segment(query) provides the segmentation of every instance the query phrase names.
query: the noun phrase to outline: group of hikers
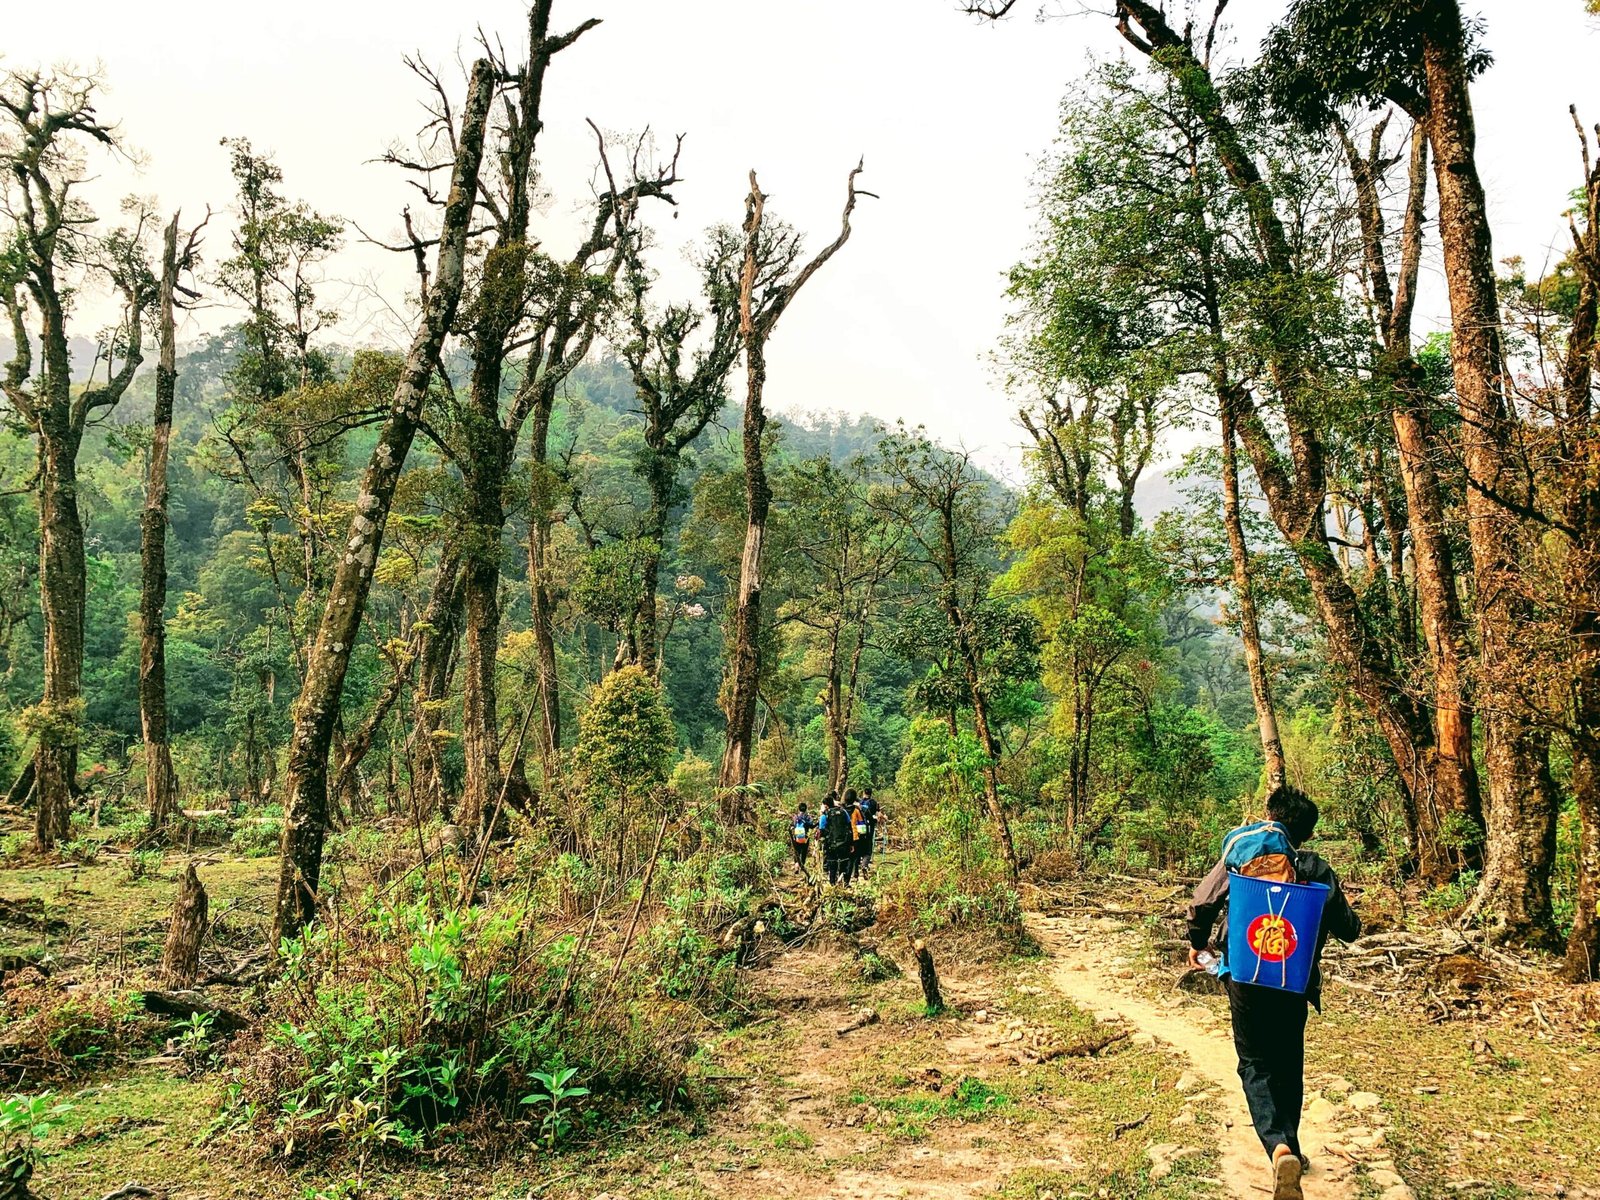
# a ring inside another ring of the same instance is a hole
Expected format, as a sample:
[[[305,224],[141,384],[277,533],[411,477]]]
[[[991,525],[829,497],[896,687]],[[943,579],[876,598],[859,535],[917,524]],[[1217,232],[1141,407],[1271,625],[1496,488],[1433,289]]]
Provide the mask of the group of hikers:
[[[819,812],[814,818],[802,801],[790,822],[790,841],[795,863],[801,874],[809,878],[807,866],[813,842],[821,842],[822,864],[829,883],[849,885],[869,872],[876,842],[883,836],[885,816],[870,786],[859,792],[849,787],[841,798],[832,790],[824,798]]]

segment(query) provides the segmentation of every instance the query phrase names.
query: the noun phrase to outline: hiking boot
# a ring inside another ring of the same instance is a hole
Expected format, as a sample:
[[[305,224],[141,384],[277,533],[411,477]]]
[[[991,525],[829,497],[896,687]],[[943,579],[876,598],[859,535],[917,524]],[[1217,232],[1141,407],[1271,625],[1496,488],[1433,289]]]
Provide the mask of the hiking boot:
[[[1272,1200],[1304,1200],[1301,1185],[1303,1167],[1301,1158],[1286,1145],[1280,1145],[1274,1149],[1272,1158],[1273,1178]]]

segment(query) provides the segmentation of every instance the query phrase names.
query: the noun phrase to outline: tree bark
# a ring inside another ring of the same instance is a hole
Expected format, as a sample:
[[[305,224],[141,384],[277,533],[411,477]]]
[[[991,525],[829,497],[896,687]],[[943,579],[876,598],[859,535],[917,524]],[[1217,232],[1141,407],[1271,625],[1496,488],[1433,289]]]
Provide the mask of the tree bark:
[[[316,916],[323,846],[328,828],[328,757],[351,649],[363,614],[394,491],[422,415],[423,405],[461,296],[467,243],[496,72],[490,60],[477,60],[472,69],[432,284],[395,393],[392,407],[362,480],[343,553],[339,558],[307,668],[306,681],[297,705],[289,756],[281,861],[273,929],[273,944],[294,936]]]
[[[1380,125],[1374,135],[1370,154],[1364,158],[1341,128],[1340,132],[1355,181],[1364,252],[1381,339],[1374,372],[1388,393],[1401,483],[1406,499],[1418,607],[1432,680],[1433,763],[1414,802],[1416,817],[1412,853],[1419,875],[1434,883],[1444,883],[1461,868],[1481,866],[1482,801],[1473,749],[1473,717],[1468,694],[1469,635],[1459,598],[1453,552],[1449,541],[1421,370],[1412,353],[1412,323],[1423,236],[1428,163],[1426,131],[1420,123],[1413,132],[1398,275],[1391,281],[1385,249],[1385,228],[1378,187],[1383,165]],[[1391,531],[1391,541],[1398,547],[1399,531]]]
[[[477,463],[467,472],[470,516],[463,572],[464,614],[462,744],[466,770],[460,824],[475,831],[488,819],[501,785],[496,674],[499,627],[500,545],[504,522],[503,492],[508,465],[497,417],[485,430],[485,440],[495,444],[479,446]]]
[[[929,949],[923,939],[915,939],[912,944],[913,951],[919,970],[919,980],[925,999],[925,1011],[928,1016],[935,1016],[941,1014],[945,1007],[933,958]]]
[[[1600,162],[1591,162],[1588,139],[1573,109],[1586,167],[1583,231],[1572,222],[1575,245],[1571,256],[1582,284],[1568,334],[1563,369],[1565,442],[1571,461],[1558,464],[1563,486],[1563,509],[1569,544],[1564,574],[1572,652],[1570,656],[1572,684],[1571,788],[1578,820],[1573,922],[1566,946],[1565,975],[1574,982],[1590,982],[1600,976],[1600,443],[1593,423],[1593,386],[1600,353]]]
[[[44,683],[36,762],[37,794],[35,837],[40,850],[48,850],[68,835],[76,776],[78,736],[82,718],[81,676],[83,663],[86,574],[84,535],[77,500],[76,459],[77,435],[49,420],[41,430],[39,488],[41,609],[44,626]]]
[[[182,877],[175,900],[165,944],[161,976],[166,987],[181,989],[193,987],[198,974],[200,950],[208,928],[208,894],[198,877],[195,863],[191,861]]]
[[[160,831],[178,806],[177,785],[169,746],[165,664],[164,611],[167,587],[166,546],[168,465],[176,382],[175,296],[178,268],[178,217],[175,213],[164,233],[162,267],[158,302],[159,348],[145,506],[141,518],[141,581],[140,614],[141,640],[139,687],[142,732],[145,750],[147,812],[150,829]]]
[[[1466,507],[1477,604],[1479,656],[1486,687],[1502,699],[1485,712],[1484,759],[1490,787],[1484,875],[1472,908],[1500,940],[1547,945],[1555,940],[1549,880],[1554,857],[1556,802],[1549,783],[1545,741],[1535,733],[1513,691],[1521,677],[1514,640],[1530,611],[1518,585],[1520,528],[1503,501],[1516,498],[1522,489],[1513,462],[1492,242],[1484,192],[1475,161],[1475,130],[1468,85],[1462,14],[1456,0],[1432,0],[1424,37],[1423,58],[1427,92],[1426,127],[1433,153],[1443,259],[1452,319],[1452,359],[1461,426],[1462,458],[1467,477]]]
[[[849,176],[839,235],[788,282],[766,288],[759,299],[755,294],[762,253],[762,227],[765,197],[752,170],[744,226],[745,250],[739,290],[740,330],[745,350],[747,383],[742,435],[746,487],[747,527],[741,563],[730,656],[728,718],[720,785],[727,790],[748,785],[759,695],[762,576],[762,559],[771,495],[766,473],[763,442],[766,420],[763,397],[766,374],[766,344],[784,311],[807,281],[848,240],[851,230],[850,220],[858,194],[854,181],[863,168],[859,163]]]
[[[1232,398],[1230,393],[1221,396],[1223,513],[1229,545],[1235,600],[1237,607],[1246,668],[1255,709],[1269,791],[1286,783],[1286,768],[1271,687],[1262,650],[1260,626],[1240,509],[1239,484]]]
[[[415,760],[414,796],[419,800],[415,812],[437,811],[446,823],[452,820],[452,807],[445,786],[437,736],[441,723],[441,711],[449,689],[459,639],[463,602],[460,581],[460,557],[453,546],[442,549],[429,602],[422,619],[425,628],[418,655],[416,687],[411,698],[416,740],[420,743]]]
[[[548,389],[533,410],[530,454],[532,470],[536,473],[529,523],[528,550],[531,623],[535,638],[538,696],[540,711],[538,742],[545,790],[549,789],[557,777],[561,738],[560,691],[554,629],[557,598],[551,576],[550,541],[553,525],[552,498],[545,493],[552,482],[548,468],[548,434],[555,396],[554,389]]]
[[[746,350],[747,390],[742,436],[744,462],[747,522],[736,601],[730,669],[731,682],[726,741],[720,783],[725,790],[748,785],[759,691],[760,659],[759,649],[762,585],[762,556],[771,497],[765,466],[763,441],[766,419],[762,396],[766,372],[764,345],[754,336],[747,334]],[[752,205],[753,221],[746,224],[751,248],[747,252],[747,273],[754,280],[754,243],[760,220],[760,200]],[[742,812],[742,803],[733,806]]]

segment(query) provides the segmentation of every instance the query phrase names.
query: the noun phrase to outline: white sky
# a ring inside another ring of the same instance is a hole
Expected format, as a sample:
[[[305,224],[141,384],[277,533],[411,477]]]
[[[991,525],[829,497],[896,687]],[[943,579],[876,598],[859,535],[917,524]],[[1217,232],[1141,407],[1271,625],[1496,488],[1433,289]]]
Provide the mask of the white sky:
[[[686,132],[678,218],[662,223],[669,290],[692,289],[679,249],[712,222],[740,219],[748,169],[757,167],[772,212],[805,229],[814,248],[835,235],[847,169],[864,154],[862,184],[883,197],[859,204],[852,241],[810,284],[781,323],[770,354],[769,402],[778,410],[837,409],[925,423],[940,437],[966,442],[997,466],[1015,462],[1013,411],[986,360],[1004,323],[1003,273],[1027,245],[1033,166],[1054,135],[1058,102],[1089,60],[1123,52],[1108,19],[1092,15],[1035,23],[1032,0],[1000,27],[980,26],[945,0],[556,0],[554,25],[564,29],[591,15],[605,22],[558,58],[547,83],[542,157],[552,244],[559,244],[588,192],[595,154],[586,116],[608,131]],[[367,162],[418,125],[420,90],[400,59],[414,50],[447,67],[481,25],[516,50],[526,34],[522,0],[484,0],[469,6],[405,0],[280,0],[275,6],[219,4],[212,0],[67,0],[57,5],[12,6],[5,18],[5,64],[102,62],[112,88],[100,108],[144,155],[143,169],[107,163],[97,198],[111,215],[116,197],[136,190],[191,213],[228,206],[231,185],[220,137],[244,135],[279,158],[288,192],[381,236],[393,232],[408,190],[395,171]],[[1567,104],[1600,121],[1600,27],[1577,0],[1480,0],[1497,64],[1475,89],[1481,156],[1500,254],[1542,260],[1563,231],[1558,214],[1580,175]],[[323,295],[372,315],[346,336],[377,341],[395,338],[372,292],[397,298],[411,286],[408,263],[359,246],[334,263]],[[1229,9],[1241,52],[1250,51],[1282,0],[1236,0]],[[213,223],[212,258],[221,256],[226,234]]]

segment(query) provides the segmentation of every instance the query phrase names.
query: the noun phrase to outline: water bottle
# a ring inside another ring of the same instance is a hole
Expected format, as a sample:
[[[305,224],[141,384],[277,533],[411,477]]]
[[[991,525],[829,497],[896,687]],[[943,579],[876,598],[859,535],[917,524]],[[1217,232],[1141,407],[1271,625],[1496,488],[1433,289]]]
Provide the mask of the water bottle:
[[[1213,975],[1217,975],[1221,967],[1221,958],[1208,949],[1199,953],[1196,960],[1203,969]]]

